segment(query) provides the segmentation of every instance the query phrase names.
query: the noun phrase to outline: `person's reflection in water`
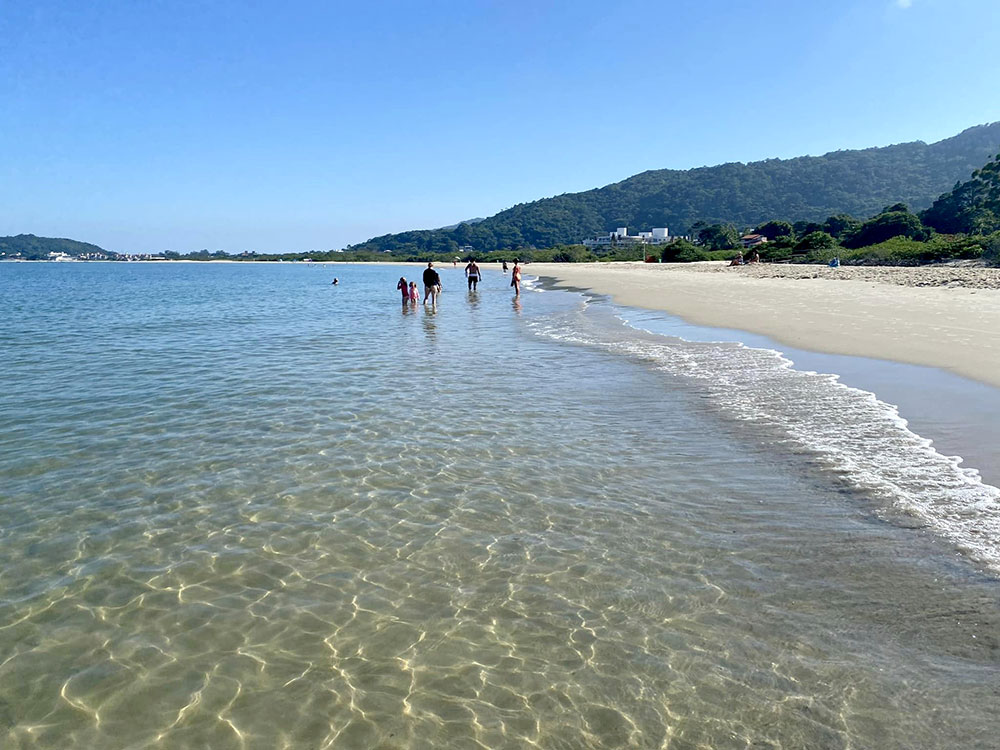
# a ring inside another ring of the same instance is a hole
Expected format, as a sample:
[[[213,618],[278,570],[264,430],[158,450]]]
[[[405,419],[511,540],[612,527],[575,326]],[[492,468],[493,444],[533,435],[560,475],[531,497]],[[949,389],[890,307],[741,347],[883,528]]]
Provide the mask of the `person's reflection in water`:
[[[470,307],[474,310],[478,309],[480,305],[480,301],[479,296],[477,291],[471,290],[468,293],[468,298],[470,305]]]
[[[521,301],[519,296],[512,297],[512,303],[513,309],[515,313],[520,314],[522,310],[522,306]]]
[[[430,340],[433,341],[436,339],[436,322],[435,317],[437,313],[436,307],[432,306],[428,308],[425,307],[423,314],[421,317],[425,332]]]

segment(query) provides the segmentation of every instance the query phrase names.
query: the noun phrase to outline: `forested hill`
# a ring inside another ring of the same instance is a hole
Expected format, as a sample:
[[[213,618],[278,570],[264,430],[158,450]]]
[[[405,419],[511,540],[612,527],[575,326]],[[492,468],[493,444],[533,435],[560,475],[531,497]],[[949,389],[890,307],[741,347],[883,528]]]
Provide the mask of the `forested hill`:
[[[69,239],[40,237],[30,234],[0,237],[0,258],[18,257],[29,260],[46,259],[50,253],[64,253],[73,257],[90,254],[101,254],[112,256],[116,254],[92,244]]]
[[[954,189],[939,198],[920,216],[924,223],[942,233],[988,234],[1000,231],[1000,153],[980,169],[976,170],[968,181],[956,185]]]
[[[470,245],[478,252],[521,247],[543,247],[577,242],[592,234],[626,226],[635,231],[666,226],[674,234],[684,234],[695,221],[724,222],[745,228],[770,219],[820,221],[831,215],[846,213],[863,218],[875,214],[886,205],[902,202],[917,210],[928,207],[936,198],[970,175],[1000,149],[1000,122],[967,129],[957,136],[928,145],[920,141],[886,147],[832,152],[825,155],[729,164],[685,170],[652,170],[602,188],[520,204],[477,223],[436,230],[419,230],[377,237],[351,248],[407,253],[456,251],[459,246]]]

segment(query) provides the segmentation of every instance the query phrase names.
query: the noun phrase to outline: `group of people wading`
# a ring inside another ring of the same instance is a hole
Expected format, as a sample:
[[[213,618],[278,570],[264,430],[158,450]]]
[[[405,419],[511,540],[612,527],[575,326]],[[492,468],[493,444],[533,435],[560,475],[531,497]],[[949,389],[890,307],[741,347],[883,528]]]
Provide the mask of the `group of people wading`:
[[[424,289],[424,305],[430,300],[432,305],[436,305],[437,297],[442,290],[441,279],[432,262],[428,262],[427,267],[423,272],[422,278]],[[416,281],[409,281],[402,276],[397,284],[397,290],[401,292],[402,302],[405,306],[408,303],[416,304],[419,300],[419,293]],[[470,260],[465,269],[465,274],[470,292],[475,292],[482,277],[481,271],[475,260]],[[511,272],[511,281],[510,286],[515,289],[515,296],[520,296],[521,268],[518,260],[515,260]],[[504,274],[508,269],[507,264],[504,260],[503,265]]]

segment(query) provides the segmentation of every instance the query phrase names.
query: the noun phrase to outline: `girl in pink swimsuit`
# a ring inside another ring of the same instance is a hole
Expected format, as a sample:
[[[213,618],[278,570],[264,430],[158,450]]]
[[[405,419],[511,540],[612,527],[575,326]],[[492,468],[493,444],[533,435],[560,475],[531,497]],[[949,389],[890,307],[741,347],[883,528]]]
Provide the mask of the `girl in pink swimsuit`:
[[[410,302],[415,303],[418,301],[419,297],[418,287],[416,282],[412,281],[409,284],[409,298]]]

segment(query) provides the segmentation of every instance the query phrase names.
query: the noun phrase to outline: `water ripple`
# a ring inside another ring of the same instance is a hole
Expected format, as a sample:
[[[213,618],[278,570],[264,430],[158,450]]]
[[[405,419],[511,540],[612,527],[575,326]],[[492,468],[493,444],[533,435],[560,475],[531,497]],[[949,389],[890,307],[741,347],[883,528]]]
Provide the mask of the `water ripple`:
[[[769,434],[753,441],[705,405],[713,389],[682,388],[635,357],[554,342],[530,331],[577,309],[574,295],[526,293],[517,312],[498,276],[470,300],[452,268],[438,311],[399,310],[391,269],[337,268],[344,284],[332,291],[323,266],[130,266],[20,271],[14,323],[2,341],[8,370],[0,424],[0,745],[18,748],[591,747],[972,747],[995,735],[1000,619],[995,585],[950,562],[934,538],[875,521],[851,492],[817,472],[808,458],[774,451]],[[87,328],[71,323],[93,307]]]

